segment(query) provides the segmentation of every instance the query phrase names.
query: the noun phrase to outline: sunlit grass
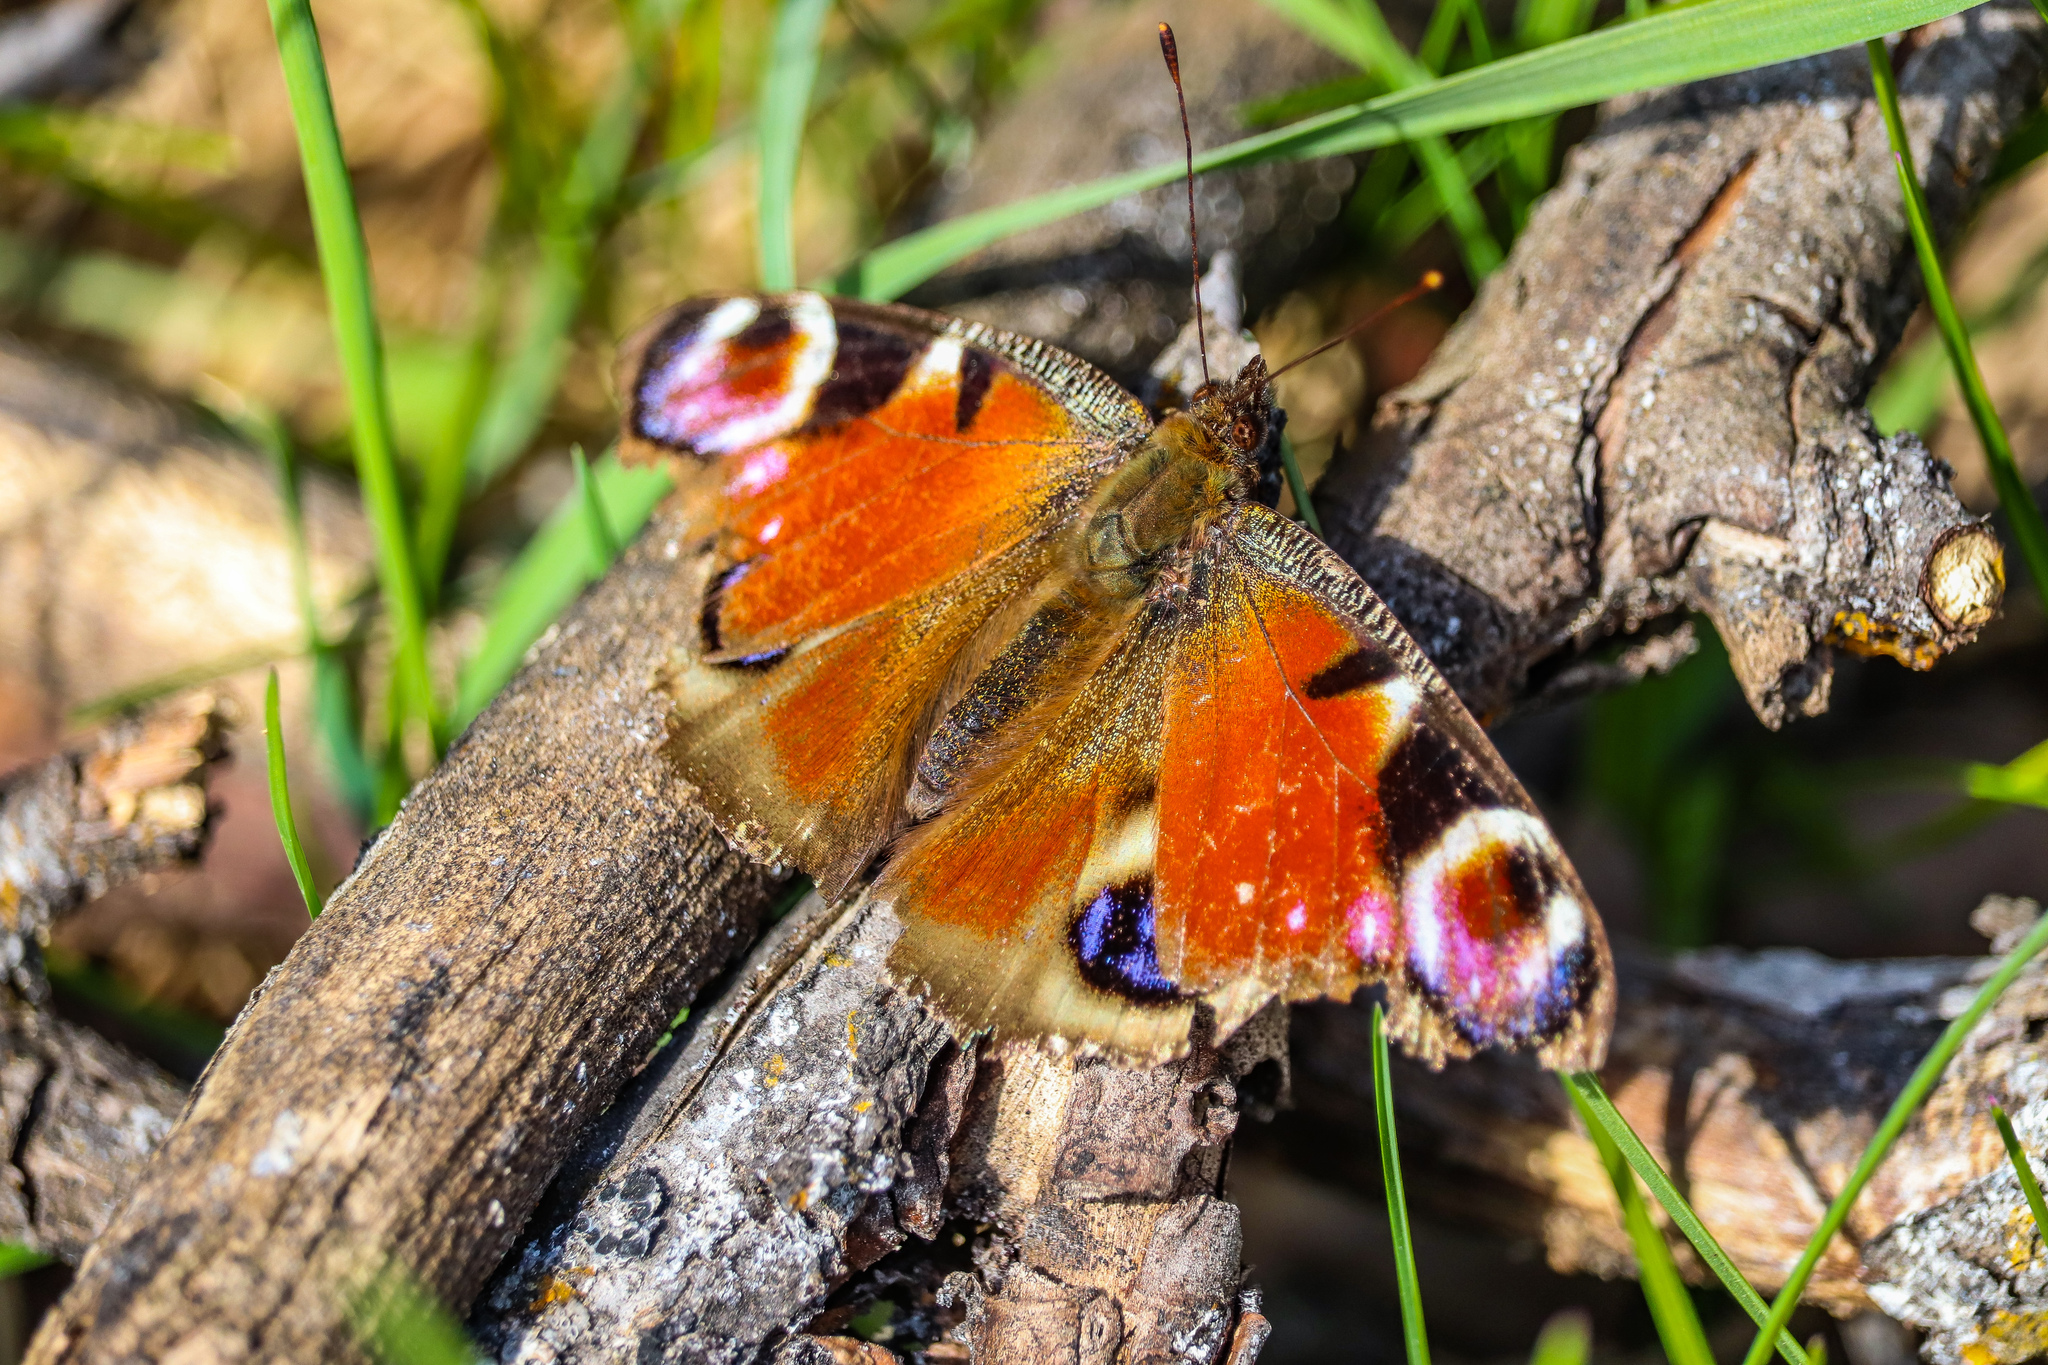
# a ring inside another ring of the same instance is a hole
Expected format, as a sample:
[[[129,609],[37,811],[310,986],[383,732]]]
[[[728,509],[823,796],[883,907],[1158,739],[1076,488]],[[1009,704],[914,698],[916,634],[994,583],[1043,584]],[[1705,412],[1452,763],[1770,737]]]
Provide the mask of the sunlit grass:
[[[318,917],[322,904],[296,824],[290,795],[280,714],[278,673],[273,667],[268,674],[265,697],[265,727],[266,765],[269,794],[276,830],[304,902],[309,919]]]
[[[1391,1083],[1391,1070],[1383,1007],[1375,1003],[1372,1014],[1372,1072],[1376,1118],[1384,1188],[1392,1237],[1405,1352],[1408,1365],[1429,1365],[1430,1356],[1399,1157]]]
[[[308,0],[268,0],[299,144],[306,189],[337,348],[352,416],[357,473],[374,539],[381,588],[396,647],[396,675],[410,715],[434,729],[438,717],[426,659],[424,610],[398,472],[379,325],[372,292],[367,252],[333,109],[324,59]]]
[[[1891,143],[1911,235],[1936,327],[1946,348],[1966,408],[1979,435],[1990,472],[2013,537],[2043,602],[2048,602],[2048,525],[2019,471],[2005,427],[1989,397],[1966,327],[1950,293],[1903,120],[1889,54],[1882,40],[1873,37],[1867,44],[1870,68]]]

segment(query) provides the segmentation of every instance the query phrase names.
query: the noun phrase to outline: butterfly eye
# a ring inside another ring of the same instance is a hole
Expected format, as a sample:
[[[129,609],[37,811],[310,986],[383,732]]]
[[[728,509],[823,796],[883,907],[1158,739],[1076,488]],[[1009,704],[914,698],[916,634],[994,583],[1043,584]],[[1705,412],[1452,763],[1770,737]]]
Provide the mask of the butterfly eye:
[[[1256,432],[1249,420],[1239,419],[1232,427],[1231,436],[1233,444],[1241,448],[1250,448],[1256,444]]]

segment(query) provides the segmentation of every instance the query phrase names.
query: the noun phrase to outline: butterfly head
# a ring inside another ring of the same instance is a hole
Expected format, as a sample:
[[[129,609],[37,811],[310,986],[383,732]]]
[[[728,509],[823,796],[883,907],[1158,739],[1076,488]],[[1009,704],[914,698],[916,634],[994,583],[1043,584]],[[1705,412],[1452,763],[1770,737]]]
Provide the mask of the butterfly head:
[[[1193,396],[1188,413],[1215,446],[1217,457],[1233,466],[1244,476],[1247,492],[1260,482],[1264,465],[1271,463],[1285,415],[1274,407],[1273,387],[1263,358],[1254,356],[1233,379],[1204,384]]]

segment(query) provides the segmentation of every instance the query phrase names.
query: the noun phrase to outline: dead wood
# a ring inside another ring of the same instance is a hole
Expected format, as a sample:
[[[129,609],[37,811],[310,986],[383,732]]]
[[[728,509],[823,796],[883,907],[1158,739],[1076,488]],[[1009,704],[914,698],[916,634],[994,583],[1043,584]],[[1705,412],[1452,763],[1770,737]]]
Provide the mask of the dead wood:
[[[538,649],[536,658],[420,788],[239,1019],[173,1130],[33,1342],[33,1359],[321,1360],[350,1356],[349,1296],[393,1263],[446,1302],[465,1305],[506,1249],[580,1129],[604,1110],[670,1016],[754,928],[766,882],[701,821],[658,751],[664,730],[648,679],[688,621],[676,550],[656,526]]]
[[[0,764],[49,753],[76,708],[194,674],[209,679],[252,664],[293,657],[303,649],[304,623],[294,586],[288,531],[275,473],[258,454],[201,428],[171,405],[8,338],[0,338],[0,584]],[[370,579],[370,541],[360,511],[335,480],[308,473],[303,493],[311,590],[331,639],[345,633],[352,615],[344,606]]]
[[[1925,666],[1973,636],[1999,602],[1991,542],[1915,437],[1880,438],[1860,403],[1920,296],[1888,143],[1860,48],[1613,103],[1592,136],[1568,155],[1560,182],[1422,375],[1383,403],[1368,441],[1334,466],[1316,498],[1330,541],[1374,584],[1480,714],[1497,713],[1530,690],[1571,691],[1610,680],[1606,668],[1573,667],[1583,646],[1676,611],[1699,610],[1715,623],[1751,705],[1767,725],[1825,710],[1835,643]],[[1985,4],[1907,35],[1894,55],[1915,156],[1944,231],[1968,213],[2006,131],[2036,106],[2048,75],[2048,38],[2029,4]]]
[[[458,1309],[466,1306],[584,1127],[611,1099],[676,1006],[713,972],[761,904],[760,884],[695,817],[658,751],[662,721],[648,679],[691,622],[661,520],[420,791],[235,1029],[187,1114],[37,1340],[33,1358],[319,1359],[347,1354],[346,1288],[391,1258]],[[501,1359],[753,1359],[780,1339],[800,1350],[842,1334],[798,1336],[860,1267],[974,1209],[994,1218],[956,1227],[969,1261],[930,1294],[991,1359],[1056,1342],[1076,1360],[1140,1351],[1162,1331],[1241,1362],[1255,1350],[1262,1320],[1238,1300],[1234,1212],[1212,1185],[1244,1082],[1231,1048],[1158,1075],[968,1065],[916,1003],[887,986],[875,964],[892,928],[876,913],[801,925],[716,1016],[580,1152],[474,1320]],[[1789,202],[1771,230],[1833,262],[1833,295],[1765,299],[1816,323],[1810,361],[1784,362],[1774,396],[1800,441],[1745,446],[1790,488],[1834,495],[1807,467],[1869,435],[1846,406],[1891,335],[1910,295],[1896,218],[1871,208],[1850,249],[1827,253],[1847,204],[1887,204],[1861,98],[1844,65],[1832,120],[1786,123],[1749,170],[1743,210],[1699,261],[1718,260],[1801,137],[1847,149],[1832,182],[1848,197]],[[1391,524],[1390,503],[1442,478],[1464,517],[1457,583],[1489,583],[1485,562],[1580,563],[1538,613],[1550,635],[1456,630],[1398,573],[1384,585],[1476,699],[1514,692],[1537,661],[1576,638],[1555,621],[1596,601],[1682,607],[1661,560],[1590,557],[1579,482],[1545,483],[1575,514],[1484,521],[1451,474],[1410,454],[1389,483],[1332,484],[1324,520],[1347,529],[1370,577],[1383,566],[1358,531]],[[1931,164],[1976,168],[2040,84],[2035,21],[1994,6],[1923,35],[1904,66],[1914,117]],[[1501,273],[1526,285],[1515,320],[1488,322],[1491,353],[1532,352],[1579,290],[1597,282],[1646,316],[1656,298],[1690,299],[1717,276],[1640,249],[1617,229],[1608,275]],[[1667,119],[1696,151],[1801,105],[1791,95],[1756,107],[1726,91],[1795,89],[1835,70],[1825,62],[1627,105],[1610,120],[1605,155]],[[1721,487],[1704,452],[1663,485],[1645,445],[1633,481],[1601,485],[1602,528],[1670,515],[1674,485]],[[1826,526],[1888,577],[1871,602],[1910,618],[1929,547],[1883,552],[1846,513]],[[1669,219],[1671,192],[1643,175],[1596,205],[1616,225]],[[1844,572],[1772,577],[1769,586],[1828,630]],[[1927,528],[1966,524],[1909,468],[1876,480]],[[1589,250],[1582,219],[1538,216],[1525,251]],[[1645,356],[1671,358],[1692,314],[1677,305]],[[1782,536],[1785,525],[1710,504],[1737,531]],[[1625,358],[1635,326],[1598,329]],[[1588,628],[1631,624],[1602,606]],[[1941,198],[1952,223],[1969,186]],[[1945,649],[1967,629],[1925,633]]]
[[[0,961],[25,997],[41,999],[39,947],[58,916],[115,885],[143,873],[197,860],[210,823],[204,773],[224,752],[225,717],[218,697],[193,693],[153,713],[109,727],[87,748],[62,754],[0,780]]]
[[[11,987],[0,991],[0,1140],[9,1156],[0,1170],[0,1238],[75,1262],[102,1227],[184,1101],[178,1082],[86,1029],[56,1018],[44,1008],[39,948],[52,923],[68,910],[124,881],[196,859],[209,831],[205,772],[221,755],[224,717],[214,697],[197,695],[107,729],[87,745],[0,780],[0,908]]]
[[[1996,958],[1836,962],[1802,949],[1708,949],[1671,959],[1631,958],[1622,972],[1623,1000],[1604,1082],[1611,1096],[1739,1267],[1763,1291],[1778,1288],[1895,1097],[1945,1025],[1967,1005]],[[2048,1301],[2041,1246],[1990,1116],[1991,1101],[2003,1101],[2030,1147],[2048,1135],[2048,964],[2036,963],[1980,1024],[1853,1211],[1846,1231],[1822,1261],[1807,1298],[1843,1315],[1874,1306],[1929,1333],[1929,1359],[2017,1362],[2038,1354]],[[1394,1085],[1411,1198],[1434,1213],[1541,1238],[1554,1269],[1607,1276],[1634,1272],[1608,1178],[1554,1077],[1513,1058],[1489,1057],[1435,1075],[1400,1061]],[[1296,1010],[1291,1037],[1298,1100],[1319,1153],[1370,1146],[1374,1132],[1366,1010],[1319,1004]],[[1993,898],[1972,919],[2005,951],[2039,912],[2034,903]],[[1687,1272],[1704,1283],[1707,1273],[1674,1233]]]
[[[1080,1349],[1079,1360],[1146,1359],[1181,1341],[1189,1359],[1213,1360],[1238,1324],[1240,1240],[1235,1209],[1219,1197],[1223,1154],[1238,1119],[1240,1082],[1257,1070],[1270,1102],[1282,1039],[1280,1012],[1270,1010],[1219,1049],[1200,1045],[1184,1062],[1149,1072],[1019,1053],[976,1061],[919,1002],[890,985],[882,965],[899,927],[887,911],[861,906],[837,916],[813,902],[768,941],[662,1068],[650,1069],[590,1145],[600,1161],[568,1171],[481,1304],[472,1327],[498,1361],[751,1361],[826,1310],[836,1288],[916,1236],[929,1242],[954,1227],[961,1269],[932,1269],[927,1294],[939,1324],[956,1323],[977,1360],[1032,1365]]]
[[[119,1199],[129,1190],[184,1103],[184,1088],[174,1079],[89,1030],[23,1003],[0,1006],[0,1138],[11,1155],[0,1171],[0,1238],[75,1264],[101,1232]]]

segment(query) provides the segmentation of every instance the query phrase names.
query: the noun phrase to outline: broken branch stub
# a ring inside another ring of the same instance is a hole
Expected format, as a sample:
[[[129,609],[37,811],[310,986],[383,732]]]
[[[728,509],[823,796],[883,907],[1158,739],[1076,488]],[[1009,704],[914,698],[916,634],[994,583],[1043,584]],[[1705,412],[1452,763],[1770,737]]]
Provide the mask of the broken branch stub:
[[[191,863],[203,850],[209,830],[208,770],[223,754],[224,713],[217,697],[201,692],[109,727],[77,750],[64,752],[0,780],[0,906],[13,991],[1,988],[0,1015],[0,1144],[9,1155],[0,1169],[0,1238],[75,1263],[105,1224],[115,1201],[129,1188],[184,1101],[183,1088],[169,1076],[89,1030],[49,1014],[38,950],[52,923],[83,902],[144,873]]]
[[[205,782],[206,769],[224,755],[227,718],[218,696],[196,693],[105,729],[86,748],[61,754],[0,780],[0,962],[24,997],[40,1000],[44,993],[39,949],[55,919],[114,886],[146,872],[195,862],[204,847],[210,815]]]
[[[2002,585],[1990,532],[1953,497],[1946,472],[1911,434],[1881,437],[1859,404],[1920,296],[1888,143],[1861,48],[1611,103],[1593,135],[1574,150],[1509,257],[1418,378],[1383,401],[1368,439],[1331,469],[1316,499],[1329,540],[1382,594],[1478,713],[1495,714],[1561,673],[1577,648],[1676,611],[1699,610],[1715,623],[1752,709],[1769,725],[1826,709],[1833,646],[1886,654],[1919,669],[1967,641],[1995,611]],[[2028,3],[1984,4],[1906,35],[1897,54],[1907,125],[1939,224],[1952,230],[1973,203],[2005,134],[2038,103],[2048,71],[2048,36]]]

